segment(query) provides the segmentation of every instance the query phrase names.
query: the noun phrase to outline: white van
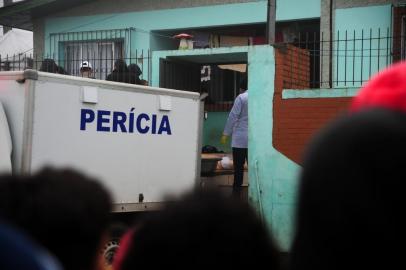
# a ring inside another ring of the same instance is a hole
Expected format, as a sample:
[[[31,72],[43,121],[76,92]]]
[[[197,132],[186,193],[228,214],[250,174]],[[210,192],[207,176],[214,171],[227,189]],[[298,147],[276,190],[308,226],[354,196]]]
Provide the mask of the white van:
[[[73,168],[98,179],[113,193],[115,213],[156,209],[168,194],[179,194],[195,186],[200,178],[200,155],[203,113],[203,106],[200,95],[196,93],[111,82],[27,70],[15,72],[0,72],[0,171],[16,174],[36,172],[45,166],[60,168]]]

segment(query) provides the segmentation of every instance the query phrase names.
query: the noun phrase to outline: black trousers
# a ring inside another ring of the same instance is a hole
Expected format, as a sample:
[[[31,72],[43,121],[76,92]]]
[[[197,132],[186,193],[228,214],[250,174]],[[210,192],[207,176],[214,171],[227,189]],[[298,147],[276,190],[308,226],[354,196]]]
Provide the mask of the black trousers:
[[[243,183],[244,169],[244,164],[245,162],[248,158],[248,149],[246,148],[232,148],[233,152],[233,156],[234,174],[233,193],[238,193],[238,195],[241,191],[241,187]]]

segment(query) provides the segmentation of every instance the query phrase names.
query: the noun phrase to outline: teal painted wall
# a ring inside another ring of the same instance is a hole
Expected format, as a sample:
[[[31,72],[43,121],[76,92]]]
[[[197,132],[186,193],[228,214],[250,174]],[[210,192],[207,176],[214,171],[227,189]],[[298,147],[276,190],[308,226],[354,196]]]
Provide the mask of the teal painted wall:
[[[191,8],[160,10],[140,12],[133,12],[117,14],[110,14],[91,16],[69,17],[63,17],[48,19],[45,23],[45,52],[49,51],[49,42],[47,42],[50,33],[75,32],[93,30],[120,29],[128,28],[132,27],[136,28],[135,48],[142,49],[148,49],[150,46],[150,35],[152,30],[166,30],[217,26],[247,24],[265,22],[267,17],[266,5],[266,1],[251,2],[239,4],[219,5]]]
[[[334,55],[333,59],[334,81],[341,81],[335,85],[335,87],[352,86],[361,86],[360,81],[364,81],[374,74],[388,65],[391,61],[390,54],[392,43],[387,37],[392,35],[391,26],[391,5],[384,5],[382,6],[374,6],[355,8],[337,9],[335,15],[335,40],[341,40],[334,44]],[[370,43],[369,39],[370,37],[374,38]],[[345,85],[344,81],[351,81]],[[368,40],[361,41],[362,37]],[[346,42],[346,39],[351,40]]]
[[[109,14],[90,16],[66,17],[51,18],[45,21],[45,55],[50,53],[51,49],[54,45],[50,43],[50,34],[55,33],[76,32],[118,29],[135,28],[132,38],[132,42],[131,55],[128,48],[125,54],[127,58],[135,58],[137,49],[139,54],[140,50],[161,50],[168,42],[164,37],[159,36],[152,31],[163,30],[193,28],[258,23],[266,21],[267,16],[266,5],[266,1],[258,1],[246,3],[208,6],[191,8],[187,8],[124,13],[116,14]],[[149,78],[148,70],[144,70],[143,78]],[[81,35],[71,40],[80,40]],[[56,51],[55,55],[60,54]]]
[[[277,0],[276,20],[279,21],[296,20],[300,19],[319,18],[321,15],[321,0]]]
[[[297,177],[300,167],[276,150],[272,145],[274,83],[275,69],[274,52],[272,47],[264,46],[255,46],[248,52],[249,70],[249,139],[249,193],[250,199],[253,204],[270,228],[280,248],[285,251],[289,251],[293,239],[294,227],[294,218],[297,188]]]
[[[203,141],[202,145],[211,145],[217,147],[217,149],[221,150],[227,153],[232,153],[231,148],[229,144],[225,146],[220,143],[220,139],[224,129],[224,127],[228,117],[229,112],[208,112],[208,118],[204,121],[203,126]]]
[[[178,49],[178,41],[168,37],[158,34],[151,34],[150,37],[150,47],[151,51],[166,50],[174,50]]]
[[[207,6],[200,7],[134,12],[115,14],[108,14],[88,16],[64,17],[50,18],[45,21],[45,44],[44,53],[49,53],[51,44],[49,35],[53,33],[76,32],[115,29],[136,28],[133,38],[133,54],[135,54],[135,49],[161,49],[157,42],[158,38],[151,38],[151,35],[156,35],[150,31],[221,26],[260,23],[265,23],[267,18],[267,0],[260,0],[258,1],[245,3]],[[277,6],[277,20],[285,20],[309,18],[320,17],[320,0],[279,0]]]

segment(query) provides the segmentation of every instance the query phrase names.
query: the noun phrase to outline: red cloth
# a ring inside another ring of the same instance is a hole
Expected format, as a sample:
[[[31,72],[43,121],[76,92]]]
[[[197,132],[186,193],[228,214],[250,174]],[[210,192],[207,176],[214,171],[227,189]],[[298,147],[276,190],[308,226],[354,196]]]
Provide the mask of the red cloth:
[[[253,45],[262,45],[266,44],[266,40],[265,37],[259,36],[257,37],[253,37]]]
[[[371,79],[360,91],[358,95],[354,98],[350,108],[350,111],[354,112],[370,108],[384,108],[401,111],[406,113],[406,62],[401,62],[390,67],[371,78]]]
[[[124,234],[124,235],[121,239],[119,248],[115,256],[113,263],[113,270],[121,270],[122,266],[122,264],[128,252],[132,245],[132,241],[135,230],[133,228]]]

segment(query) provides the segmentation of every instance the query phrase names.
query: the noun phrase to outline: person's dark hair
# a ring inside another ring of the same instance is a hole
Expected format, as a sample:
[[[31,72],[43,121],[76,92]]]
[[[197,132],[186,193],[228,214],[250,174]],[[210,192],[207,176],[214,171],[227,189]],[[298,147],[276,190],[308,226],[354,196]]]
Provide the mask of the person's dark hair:
[[[218,194],[198,192],[187,196],[178,202],[173,203],[161,212],[142,222],[140,226],[135,228],[131,241],[124,253],[123,260],[116,265],[117,270],[127,270],[146,267],[164,267],[171,269],[186,267],[197,268],[215,268],[220,265],[227,265],[227,269],[249,264],[253,269],[265,265],[271,269],[276,269],[279,263],[276,249],[265,227],[248,204],[237,200],[227,199]]]
[[[406,117],[405,113],[379,109],[375,109],[343,117],[331,124],[317,136],[308,149],[304,159],[300,185],[296,235],[292,252],[292,262],[293,270],[311,270],[352,268],[357,269],[393,269],[403,265],[403,249],[398,246],[404,244],[406,223],[403,214],[406,203],[406,172],[405,168],[406,152]]]
[[[121,73],[124,72],[128,72],[128,68],[126,62],[122,59],[117,59],[114,64],[114,70],[116,70],[116,71]]]
[[[45,72],[54,73],[58,73],[58,66],[53,59],[47,58],[43,60],[42,65],[41,63],[40,71]]]
[[[130,64],[128,67],[129,72],[136,75],[136,76],[140,76],[142,73],[142,72],[140,68],[137,64]]]
[[[71,170],[61,170],[45,169],[37,174],[30,176],[5,176],[0,179],[0,217],[25,231],[57,257],[62,264],[65,270],[94,269],[95,264],[102,237],[108,226],[111,206],[111,198],[105,188],[96,181]]]
[[[137,64],[131,64],[128,66],[129,78],[129,83],[136,84],[141,84],[141,81],[139,77],[142,73],[141,69],[140,68]]]
[[[239,89],[246,90],[248,89],[247,76],[245,76],[241,78],[239,87],[241,88]]]

